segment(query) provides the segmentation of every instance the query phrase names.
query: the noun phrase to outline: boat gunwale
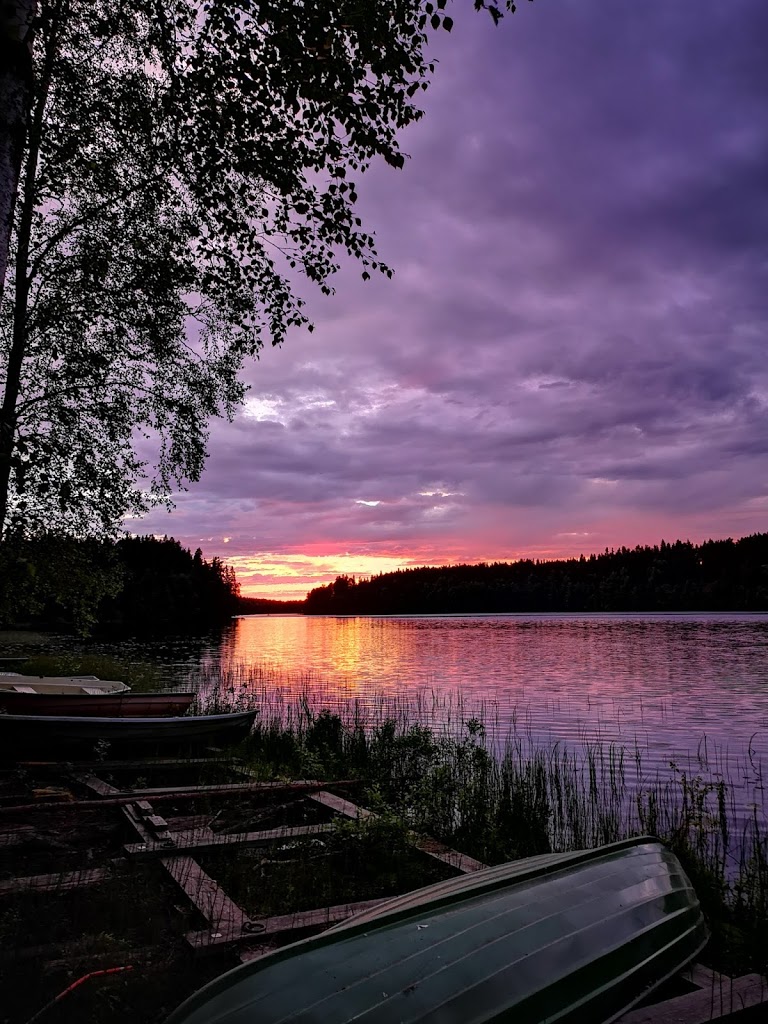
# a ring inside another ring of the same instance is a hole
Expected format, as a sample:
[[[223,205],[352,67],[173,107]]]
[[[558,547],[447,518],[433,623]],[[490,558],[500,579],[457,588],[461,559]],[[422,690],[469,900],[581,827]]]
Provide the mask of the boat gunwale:
[[[95,728],[101,725],[118,725],[122,727],[133,725],[161,725],[165,730],[180,723],[233,724],[240,719],[244,724],[249,718],[252,722],[258,714],[258,709],[249,711],[224,713],[212,715],[188,715],[159,718],[144,716],[139,717],[24,715],[0,714],[0,722],[11,722],[22,725],[60,725],[66,722]]]

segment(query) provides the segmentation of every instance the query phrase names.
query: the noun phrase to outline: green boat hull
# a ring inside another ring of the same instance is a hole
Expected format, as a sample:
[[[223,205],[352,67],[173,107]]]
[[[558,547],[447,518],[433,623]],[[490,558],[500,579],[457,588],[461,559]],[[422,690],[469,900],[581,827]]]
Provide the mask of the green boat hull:
[[[707,940],[706,930],[697,896],[675,856],[654,838],[637,838],[591,851],[540,856],[478,871],[398,897],[319,935],[291,945],[230,971],[195,994],[173,1013],[167,1024],[275,1024],[279,1022],[389,1024],[481,1024],[502,1020],[518,1024],[598,1024],[615,1019],[695,958]]]

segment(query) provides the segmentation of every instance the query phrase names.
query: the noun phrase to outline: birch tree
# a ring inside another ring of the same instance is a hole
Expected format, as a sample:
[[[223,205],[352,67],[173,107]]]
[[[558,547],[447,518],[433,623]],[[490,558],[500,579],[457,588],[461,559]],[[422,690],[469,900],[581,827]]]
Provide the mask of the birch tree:
[[[60,528],[75,534],[106,534],[201,474],[211,417],[232,416],[246,392],[241,377],[244,361],[283,341],[290,328],[309,324],[294,285],[304,279],[327,293],[343,252],[359,261],[363,275],[392,274],[355,211],[358,178],[375,158],[403,167],[397,134],[422,115],[417,100],[434,70],[427,53],[428,32],[452,28],[445,0],[139,0],[40,0],[30,29],[31,0],[15,0],[19,30],[8,38],[7,4],[3,6],[3,46],[13,45],[18,58],[1,82],[8,98],[5,123],[0,124],[0,214],[12,227],[8,280],[0,309],[0,532]],[[500,18],[499,4],[472,1]],[[19,189],[14,209],[16,169],[20,166]]]

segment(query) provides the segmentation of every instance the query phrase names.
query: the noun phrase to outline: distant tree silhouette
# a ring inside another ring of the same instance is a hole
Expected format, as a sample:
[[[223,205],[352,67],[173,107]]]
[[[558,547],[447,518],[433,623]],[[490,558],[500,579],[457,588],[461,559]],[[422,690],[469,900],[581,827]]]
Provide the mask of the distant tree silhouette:
[[[338,577],[334,582],[309,592],[303,609],[308,614],[435,614],[439,613],[757,610],[768,609],[768,534],[755,534],[736,541],[729,539],[695,545],[687,541],[621,549],[565,560],[545,561],[525,559],[510,563],[501,562],[401,570],[358,581],[349,577]]]
[[[173,538],[127,537],[117,542],[91,539],[79,540],[50,534],[30,539],[16,538],[0,543],[0,626],[28,621],[73,628],[81,632],[104,626],[159,631],[193,629],[225,621],[240,610],[239,586],[233,569],[216,557],[207,562],[199,549],[193,555]]]

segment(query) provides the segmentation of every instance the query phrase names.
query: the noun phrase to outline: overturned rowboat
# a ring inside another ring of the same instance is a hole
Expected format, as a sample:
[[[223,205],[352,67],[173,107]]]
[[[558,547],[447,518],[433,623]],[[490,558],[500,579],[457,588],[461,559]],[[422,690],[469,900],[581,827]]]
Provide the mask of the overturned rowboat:
[[[167,1024],[273,1024],[295,1021],[305,1024],[392,1024],[485,1024],[501,1020],[524,1024],[600,1024],[617,1018],[694,959],[708,938],[698,899],[677,858],[656,839],[640,837],[590,851],[534,857],[475,872],[398,897],[321,934],[252,961],[220,977],[191,997],[172,1014]]]

